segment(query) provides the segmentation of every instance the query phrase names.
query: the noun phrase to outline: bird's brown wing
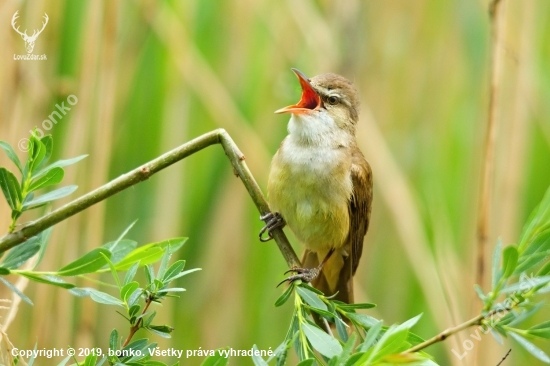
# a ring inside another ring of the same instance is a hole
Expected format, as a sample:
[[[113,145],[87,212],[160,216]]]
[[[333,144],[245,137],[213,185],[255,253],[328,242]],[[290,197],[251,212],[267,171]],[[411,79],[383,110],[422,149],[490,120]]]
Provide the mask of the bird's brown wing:
[[[369,225],[373,192],[373,181],[371,168],[359,150],[357,150],[352,157],[351,177],[353,185],[353,192],[349,202],[348,209],[350,220],[350,226],[349,235],[346,242],[345,248],[348,254],[342,257],[343,262],[339,262],[341,267],[339,271],[337,284],[335,289],[330,288],[324,272],[322,272],[316,279],[312,281],[312,285],[327,295],[332,295],[336,293],[335,299],[348,303],[353,303],[354,299],[353,290],[353,277],[357,269],[363,248],[363,240]],[[306,250],[302,259],[302,263],[305,268],[313,268],[319,265],[320,257],[319,259],[317,253]],[[342,255],[342,252],[336,252],[332,256]]]
[[[371,207],[373,196],[373,182],[372,171],[368,163],[358,148],[353,154],[352,161],[351,175],[353,186],[353,193],[348,206],[350,221],[349,240],[351,248],[351,256],[352,262],[351,264],[352,276],[355,274],[362,254],[363,246],[363,241],[369,226],[371,211]]]

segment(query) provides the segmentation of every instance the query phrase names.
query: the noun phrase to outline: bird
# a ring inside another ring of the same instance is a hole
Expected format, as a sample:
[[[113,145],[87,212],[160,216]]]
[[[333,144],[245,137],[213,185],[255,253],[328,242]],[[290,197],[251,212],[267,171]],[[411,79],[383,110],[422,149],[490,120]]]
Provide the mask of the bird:
[[[369,226],[373,195],[373,177],[371,167],[358,147],[355,134],[358,121],[359,103],[358,93],[352,82],[340,75],[333,73],[324,73],[309,79],[301,71],[292,68],[301,86],[301,98],[298,103],[276,110],[277,114],[289,113],[288,132],[271,162],[267,188],[270,213],[261,217],[267,225],[260,231],[260,238],[263,242],[272,238],[271,230],[287,225],[305,247],[302,259],[302,267],[289,270],[295,273],[282,282],[301,280],[308,282],[326,295],[347,303],[353,303],[353,281],[363,249],[363,242]],[[261,237],[267,232],[268,238]]]

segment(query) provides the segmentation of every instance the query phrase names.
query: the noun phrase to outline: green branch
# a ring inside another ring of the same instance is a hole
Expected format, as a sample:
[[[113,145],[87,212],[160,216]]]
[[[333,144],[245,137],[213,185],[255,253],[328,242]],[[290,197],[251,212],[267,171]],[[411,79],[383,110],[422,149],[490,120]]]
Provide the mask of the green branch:
[[[261,215],[269,214],[269,206],[261,190],[249,170],[245,162],[245,158],[227,132],[223,129],[217,129],[196,138],[127,173],[36,220],[23,225],[19,230],[9,234],[0,239],[0,254],[24,242],[29,238],[111,196],[123,190],[147,179],[152,175],[173,164],[211,145],[221,144],[237,175],[242,181]],[[300,266],[300,262],[284,233],[281,228],[272,231],[274,238],[283,256],[289,267],[295,267]]]

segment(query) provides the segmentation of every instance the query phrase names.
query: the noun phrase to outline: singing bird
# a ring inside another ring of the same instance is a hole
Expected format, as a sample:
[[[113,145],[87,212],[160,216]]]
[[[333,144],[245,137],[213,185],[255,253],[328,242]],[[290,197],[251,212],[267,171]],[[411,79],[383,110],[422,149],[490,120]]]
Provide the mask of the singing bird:
[[[267,223],[259,235],[286,224],[306,247],[302,262],[303,268],[291,269],[298,274],[288,278],[289,282],[301,278],[328,295],[337,293],[336,299],[349,303],[353,302],[353,279],[362,253],[363,243],[369,224],[373,191],[372,170],[357,145],[355,135],[358,118],[359,101],[357,91],[351,82],[340,75],[329,73],[318,75],[310,79],[296,69],[292,69],[299,80],[302,90],[301,98],[298,103],[278,110],[274,113],[291,113],[288,125],[288,134],[281,144],[272,161],[268,181],[268,197],[272,213],[261,218]]]

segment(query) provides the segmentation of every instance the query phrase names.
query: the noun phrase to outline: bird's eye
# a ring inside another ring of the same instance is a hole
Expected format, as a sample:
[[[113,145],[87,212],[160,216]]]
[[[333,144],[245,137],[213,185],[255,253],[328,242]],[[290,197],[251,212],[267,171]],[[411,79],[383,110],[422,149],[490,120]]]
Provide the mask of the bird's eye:
[[[339,98],[335,96],[330,96],[327,98],[327,102],[332,105],[335,105],[339,103]]]

